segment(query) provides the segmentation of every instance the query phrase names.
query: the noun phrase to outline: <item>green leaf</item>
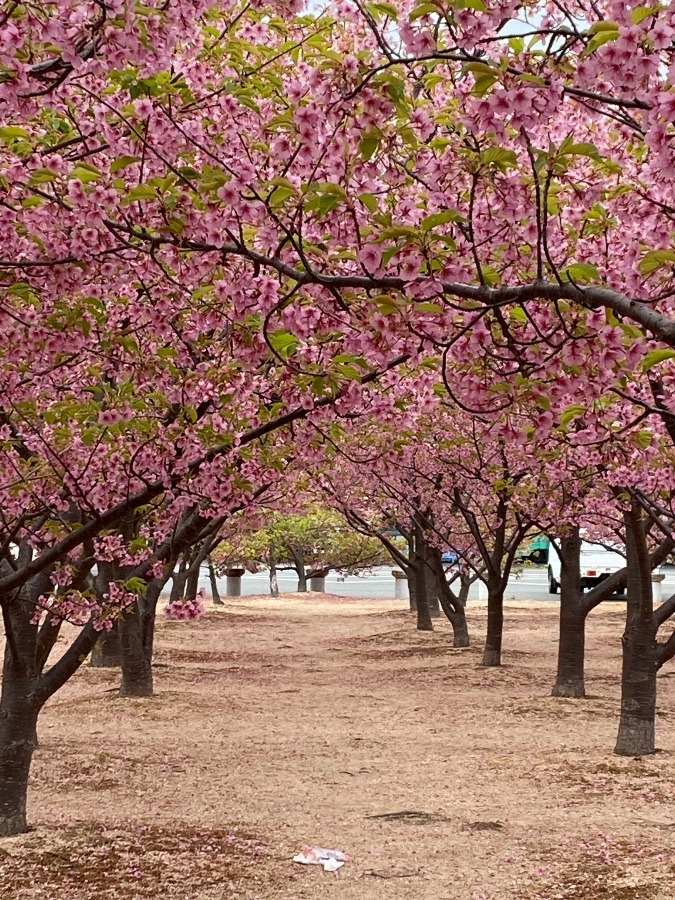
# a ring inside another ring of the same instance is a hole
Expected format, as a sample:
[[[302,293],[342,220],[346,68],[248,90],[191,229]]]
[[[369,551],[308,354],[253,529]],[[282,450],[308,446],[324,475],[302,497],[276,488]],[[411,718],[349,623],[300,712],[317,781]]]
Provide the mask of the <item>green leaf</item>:
[[[481,61],[473,61],[462,65],[462,72],[465,74],[469,72],[484,74],[497,75],[497,73],[493,67],[486,63]]]
[[[492,147],[481,153],[481,162],[489,164],[496,164],[503,169],[514,168],[517,164],[517,157],[514,151],[496,147]]]
[[[20,138],[25,140],[29,140],[29,134],[23,127],[7,125],[0,127],[0,140],[7,142],[9,142],[15,139]]]
[[[367,9],[379,12],[396,21],[398,17],[398,8],[391,3],[387,2],[376,2],[368,5]]]
[[[371,159],[377,150],[380,142],[379,136],[373,132],[367,132],[361,140],[359,147],[359,152],[363,160],[367,161]]]
[[[142,200],[151,200],[157,198],[157,190],[156,188],[146,184],[140,184],[131,189],[121,201],[126,204]]]
[[[387,315],[397,313],[399,312],[399,308],[393,298],[390,295],[382,294],[371,298],[374,304],[382,314]]]
[[[608,31],[614,31],[618,32],[619,28],[619,22],[608,20],[607,21],[601,20],[592,24],[588,30],[589,36]]]
[[[380,240],[387,240],[396,239],[402,237],[406,237],[414,239],[420,239],[420,231],[416,227],[401,225],[386,227],[380,234]]]
[[[412,9],[408,17],[411,22],[426,15],[439,14],[439,6],[433,2],[422,2]]]
[[[456,8],[463,9],[471,9],[482,12],[486,12],[487,9],[484,3],[480,0],[455,0],[454,4]]]
[[[110,173],[113,174],[141,160],[139,156],[124,155],[112,161],[110,168]]]
[[[596,266],[590,263],[578,262],[567,267],[564,271],[564,273],[570,281],[577,282],[587,282],[593,280],[599,280],[600,276]]]
[[[484,96],[490,89],[497,80],[497,76],[493,74],[486,74],[488,73],[476,76],[471,94],[478,97]]]
[[[309,186],[308,190],[317,194],[326,195],[332,195],[342,200],[347,200],[347,194],[340,184],[332,182],[312,182]]]
[[[450,222],[458,222],[463,218],[457,210],[451,209],[438,212],[425,217],[421,224],[421,231],[425,234],[440,225]]]
[[[660,5],[654,5],[656,6],[640,7],[634,8],[631,12],[630,16],[632,24],[637,25],[641,23],[645,19],[656,12],[660,10]]]
[[[657,365],[667,360],[675,358],[675,349],[667,349],[656,349],[648,352],[644,357],[640,366],[641,370],[644,372],[648,372]]]
[[[98,170],[96,170],[91,166],[80,164],[75,167],[70,174],[71,178],[80,180],[81,182],[86,183],[94,182],[100,178],[102,173]]]
[[[586,49],[586,53],[592,53],[600,47],[609,42],[617,39],[619,34],[618,30],[603,30],[594,35],[589,42]]]
[[[34,185],[45,184],[56,180],[58,176],[56,172],[48,168],[43,167],[35,169],[30,175],[29,180],[29,185]]]
[[[648,276],[666,264],[675,262],[675,251],[666,249],[648,251],[641,259],[638,267],[640,274]]]
[[[125,582],[125,586],[130,592],[138,594],[143,592],[147,586],[146,582],[140,577],[135,576],[130,578]]]
[[[376,197],[371,193],[366,192],[358,195],[357,199],[372,213],[376,213],[378,206],[378,202]]]
[[[566,410],[560,415],[560,424],[566,427],[575,417],[583,414],[587,411],[586,407],[580,404],[575,404],[566,408]]]
[[[295,189],[291,187],[277,186],[273,190],[269,198],[270,205],[274,208],[280,206],[287,199],[295,194]]]
[[[298,342],[296,336],[287,330],[279,330],[269,334],[268,337],[269,342],[275,352],[283,358],[288,358],[293,352],[297,346]]]
[[[415,303],[414,309],[418,312],[438,313],[442,313],[444,309],[440,304],[429,301],[422,301],[424,302]]]
[[[599,153],[596,146],[592,143],[588,142],[581,142],[577,143],[572,143],[565,148],[565,143],[561,147],[561,155],[583,155],[600,162],[602,158]]]

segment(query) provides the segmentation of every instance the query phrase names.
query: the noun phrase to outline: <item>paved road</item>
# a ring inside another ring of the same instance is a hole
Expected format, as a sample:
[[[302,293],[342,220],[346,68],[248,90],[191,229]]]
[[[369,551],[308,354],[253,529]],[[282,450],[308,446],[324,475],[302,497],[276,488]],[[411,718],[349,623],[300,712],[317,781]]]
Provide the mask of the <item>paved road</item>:
[[[353,597],[394,598],[394,582],[390,568],[381,568],[364,577],[349,576],[342,578],[332,572],[326,579],[326,590],[331,593]],[[549,594],[546,570],[543,568],[524,571],[520,577],[511,577],[505,597],[508,599],[530,599],[555,602],[559,598]],[[242,579],[242,595],[264,594],[269,592],[269,580],[267,572],[255,574],[246,573]],[[297,589],[297,579],[294,573],[280,572],[278,578],[280,591],[293,591]],[[666,579],[663,584],[663,596],[667,597],[675,592],[675,568],[665,568]],[[207,595],[210,596],[210,587],[207,572],[203,570],[200,580],[200,586],[204,587]],[[224,579],[219,579],[219,589],[224,597],[227,589]],[[478,588],[475,584],[470,593],[470,599],[479,599]]]

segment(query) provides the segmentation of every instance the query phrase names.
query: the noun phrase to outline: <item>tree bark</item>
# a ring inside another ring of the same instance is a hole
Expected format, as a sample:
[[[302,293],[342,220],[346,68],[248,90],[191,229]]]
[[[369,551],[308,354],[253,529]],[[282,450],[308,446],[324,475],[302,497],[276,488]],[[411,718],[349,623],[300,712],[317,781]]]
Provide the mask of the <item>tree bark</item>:
[[[148,697],[153,695],[153,678],[151,662],[151,654],[147,653],[144,644],[140,610],[136,601],[124,613],[120,618],[120,635],[123,659],[122,666],[122,679],[119,694],[123,697]]]
[[[189,562],[184,554],[181,558],[178,571],[173,573],[172,578],[172,587],[169,602],[172,604],[183,599],[185,592],[185,586],[187,577],[187,573]]]
[[[199,580],[201,561],[198,557],[191,565],[188,571],[185,584],[184,599],[187,603],[196,599],[199,588]]]
[[[92,652],[90,659],[90,666],[97,668],[120,668],[122,664],[122,652],[121,648],[118,621],[115,621],[111,630],[102,632]]]
[[[207,560],[212,598],[214,605],[224,605],[224,604],[220,597],[217,584],[217,577],[211,556],[209,554]]]
[[[29,645],[35,642],[36,627],[30,624],[30,617],[25,610],[17,610],[10,627],[15,648],[6,638],[3,671],[2,692],[0,696],[0,836],[11,836],[27,831],[26,808],[28,781],[31,762],[36,745],[37,721],[40,707],[33,698],[37,684],[36,674],[29,662],[30,656],[34,656]]]
[[[581,541],[580,530],[577,525],[571,533],[560,540],[561,572],[560,616],[557,676],[552,691],[553,697],[585,698],[584,666],[585,658],[585,628],[586,616],[582,608],[580,563]]]
[[[307,592],[307,576],[303,551],[293,548],[292,547],[291,552],[293,559],[295,569],[298,576],[298,592]]]
[[[279,597],[279,590],[277,573],[276,560],[273,554],[270,553],[269,560],[270,595],[273,597]]]
[[[501,665],[501,656],[503,633],[504,612],[503,607],[503,588],[501,584],[501,579],[488,578],[487,625],[486,639],[482,661],[482,667],[497,667]]]
[[[37,719],[45,698],[39,696],[41,669],[46,657],[39,663],[38,626],[32,622],[37,598],[51,588],[49,573],[45,572],[35,577],[14,596],[6,599],[2,606],[5,643],[0,701],[0,836],[10,836],[27,831],[26,809],[28,781],[33,754],[37,744]]]
[[[458,648],[468,647],[470,643],[468,628],[466,620],[465,606],[452,590],[446,579],[440,551],[435,551],[428,556],[432,573],[436,583],[437,593],[441,608],[450,622],[453,630],[453,647]]]
[[[416,601],[417,625],[417,630],[429,631],[433,631],[433,624],[428,603],[428,595],[426,585],[426,565],[422,562],[414,566],[413,573],[413,580],[415,584],[414,590]]]
[[[622,640],[623,651],[620,719],[615,754],[635,757],[655,753],[656,675],[658,666],[656,640],[657,624],[654,616],[651,577],[651,568],[639,505],[633,499],[630,510],[624,514],[626,537],[627,563],[627,602],[626,625]]]
[[[433,625],[428,600],[429,594],[427,585],[428,579],[428,568],[424,550],[423,528],[419,516],[415,516],[414,526],[414,557],[413,566],[417,612],[417,630],[433,631]]]
[[[30,700],[33,686],[31,679],[18,677],[15,673],[10,674],[5,666],[0,707],[0,837],[15,835],[27,831],[26,809],[28,782],[31,762],[36,745],[36,736],[39,707]]]
[[[407,575],[409,595],[409,610],[413,613],[417,613],[418,606],[417,603],[417,583],[414,570],[411,566],[407,571]]]

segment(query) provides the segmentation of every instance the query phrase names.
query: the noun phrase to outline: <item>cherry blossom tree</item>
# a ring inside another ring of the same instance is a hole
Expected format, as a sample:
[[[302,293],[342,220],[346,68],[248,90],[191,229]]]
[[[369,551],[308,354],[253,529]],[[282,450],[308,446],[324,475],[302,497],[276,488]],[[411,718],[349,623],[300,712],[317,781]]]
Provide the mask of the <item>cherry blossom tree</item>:
[[[300,456],[310,466],[323,453],[314,436],[368,404],[384,420],[396,407],[385,373],[430,361],[459,409],[479,418],[498,449],[526,434],[516,416],[497,424],[488,416],[508,407],[534,409],[533,442],[543,441],[576,403],[588,408],[620,390],[675,436],[672,214],[673,157],[673,14],[669,7],[599,2],[463,2],[340,3],[323,11],[292,0],[253,5],[203,0],[53,0],[42,4],[7,3],[0,24],[1,323],[0,488],[0,591],[6,646],[0,721],[0,834],[25,829],[25,791],[39,708],[76,670],[101,626],[125,608],[130,645],[139,648],[137,591],[162,577],[176,547],[171,535],[187,509],[197,542],[209,521],[238,506]],[[60,660],[45,669],[59,623],[68,617],[84,627]],[[98,559],[117,567],[106,592],[94,599],[81,590]],[[513,551],[501,511],[501,549],[484,547],[499,565]],[[476,513],[456,491],[453,500],[473,534]],[[490,659],[497,660],[498,604],[492,603]],[[638,368],[650,375],[649,392],[633,390],[632,374]],[[500,491],[511,503],[513,475],[509,466]],[[596,415],[579,431],[597,432]],[[428,489],[421,510],[434,509]],[[646,570],[638,548],[635,572]]]

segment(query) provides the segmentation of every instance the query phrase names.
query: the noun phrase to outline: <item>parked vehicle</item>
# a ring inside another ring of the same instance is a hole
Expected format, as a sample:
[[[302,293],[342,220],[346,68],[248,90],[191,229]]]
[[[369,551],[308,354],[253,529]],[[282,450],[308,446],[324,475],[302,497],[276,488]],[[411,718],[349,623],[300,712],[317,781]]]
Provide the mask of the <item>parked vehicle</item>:
[[[544,564],[548,562],[549,558],[549,539],[544,535],[539,535],[532,539],[524,550],[519,550],[516,557],[518,561],[529,561],[536,564]]]
[[[580,586],[582,591],[596,586],[611,574],[625,567],[626,562],[625,557],[619,550],[608,549],[600,544],[583,541],[581,547],[580,561],[581,575],[581,581]],[[550,594],[557,594],[560,588],[561,572],[561,562],[558,553],[554,550],[549,553],[548,577]],[[623,594],[626,589],[621,589],[616,593]]]
[[[458,560],[458,556],[457,552],[451,550],[447,550],[442,552],[441,557],[441,562],[445,565],[455,565]]]

